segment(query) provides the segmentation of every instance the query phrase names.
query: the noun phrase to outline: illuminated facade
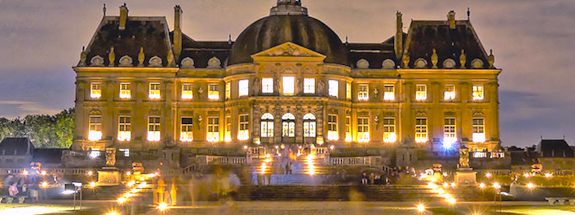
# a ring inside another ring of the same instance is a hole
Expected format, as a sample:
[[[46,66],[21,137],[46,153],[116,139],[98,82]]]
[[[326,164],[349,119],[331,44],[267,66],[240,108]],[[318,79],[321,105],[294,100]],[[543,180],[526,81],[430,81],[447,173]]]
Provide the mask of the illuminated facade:
[[[327,26],[320,21],[309,16],[299,0],[280,0],[268,16],[257,21],[245,29],[235,41],[195,41],[181,31],[182,9],[176,5],[174,28],[171,32],[164,17],[129,16],[127,6],[120,7],[120,16],[105,16],[74,70],[77,74],[76,101],[76,127],[73,149],[80,150],[114,148],[135,152],[161,148],[166,145],[175,145],[181,148],[264,146],[283,144],[328,146],[333,144],[339,149],[364,147],[379,148],[394,148],[405,145],[428,151],[443,151],[465,145],[472,151],[496,150],[499,146],[498,97],[498,76],[501,70],[494,67],[494,56],[485,52],[469,20],[455,20],[455,13],[449,12],[447,20],[431,21],[412,21],[407,33],[403,32],[402,14],[397,14],[396,34],[383,42],[375,43],[345,43]]]

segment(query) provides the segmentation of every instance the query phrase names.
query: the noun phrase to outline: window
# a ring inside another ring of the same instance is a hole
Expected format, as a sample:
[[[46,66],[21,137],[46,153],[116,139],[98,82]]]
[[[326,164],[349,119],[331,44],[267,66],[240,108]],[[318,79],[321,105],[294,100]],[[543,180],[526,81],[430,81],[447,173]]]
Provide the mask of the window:
[[[225,116],[225,126],[224,141],[227,142],[231,142],[232,140],[231,132],[232,128],[232,122],[231,117],[232,116],[229,115]]]
[[[455,94],[455,86],[450,84],[451,85],[445,85],[444,94],[444,101],[452,101],[454,100],[456,95]]]
[[[130,141],[131,139],[131,117],[129,116],[119,116],[118,125],[118,135],[117,139],[120,141]]]
[[[358,100],[361,101],[368,101],[369,97],[369,86],[366,84],[362,84],[358,85]]]
[[[261,137],[273,137],[274,135],[274,119],[273,115],[267,113],[261,116]]]
[[[160,83],[150,83],[149,86],[149,98],[152,99],[159,99],[161,98],[160,89]]]
[[[307,94],[314,94],[315,92],[315,79],[313,78],[304,78],[304,93]]]
[[[473,157],[476,158],[486,158],[487,156],[487,152],[483,152],[479,151],[477,152],[473,152]]]
[[[208,99],[211,100],[219,100],[219,94],[218,85],[216,84],[209,84],[208,87]]]
[[[385,117],[383,121],[384,137],[384,142],[387,143],[392,143],[396,142],[397,138],[397,136],[395,130],[395,118],[393,117]]]
[[[158,116],[151,116],[149,117],[148,118],[148,131],[147,140],[150,141],[155,142],[160,141],[160,117]]]
[[[249,94],[249,80],[240,80],[238,86],[239,84],[239,96],[248,96]]]
[[[309,113],[303,116],[303,123],[304,137],[316,137],[316,118],[313,114]]]
[[[241,114],[243,115],[239,115],[239,125],[238,140],[248,140],[249,138],[249,115],[247,114]]]
[[[225,99],[227,100],[231,98],[231,81],[230,83],[229,81],[225,83]]]
[[[295,119],[294,115],[290,113],[287,113],[282,116],[282,137],[295,137]]]
[[[122,99],[129,99],[131,98],[131,94],[130,83],[120,83],[120,92],[119,97]]]
[[[485,86],[477,84],[479,85],[473,85],[472,93],[473,101],[480,101],[484,99],[484,87]]]
[[[293,77],[283,77],[283,94],[286,95],[293,95],[295,92],[295,87],[294,89],[295,82],[295,78]]]
[[[351,118],[350,116],[346,116],[345,127],[346,137],[345,141],[347,142],[351,142],[352,141],[351,128]]]
[[[180,136],[180,141],[185,142],[192,142],[193,140],[193,118],[191,117],[182,117],[181,121]]]
[[[328,140],[333,140],[335,141],[339,139],[338,132],[337,119],[337,115],[335,114],[329,114],[328,117]]]
[[[338,98],[338,81],[336,80],[329,80],[328,84],[329,86],[328,94],[333,97]]]
[[[415,133],[415,139],[416,143],[425,143],[428,141],[427,122],[427,118],[423,117],[418,117],[416,118]]]
[[[270,94],[274,92],[274,79],[272,78],[263,78],[262,81],[262,93],[266,94]]]
[[[182,99],[192,99],[193,97],[192,85],[188,83],[184,83],[182,86]]]
[[[88,140],[93,141],[97,141],[101,140],[102,136],[102,117],[98,115],[96,116],[90,116],[89,119],[89,129]]]
[[[90,97],[93,99],[97,99],[101,98],[101,83],[91,83],[90,89]]]
[[[212,116],[208,117],[208,126],[207,131],[208,129],[207,137],[207,141],[210,142],[218,142],[219,140],[219,117],[215,116]]]
[[[130,150],[128,149],[119,149],[119,152],[122,152],[125,158],[126,157],[130,157]]]
[[[481,117],[477,118],[473,118],[473,127],[472,125],[473,135],[472,133],[473,142],[485,142],[486,138],[485,135],[485,131],[484,118],[479,118]]]
[[[427,100],[427,86],[423,84],[417,84],[416,87],[416,100],[419,101],[423,101]]]
[[[384,100],[387,101],[394,101],[395,99],[395,89],[394,85],[384,85]]]
[[[357,118],[358,126],[358,136],[357,138],[360,143],[366,143],[370,140],[369,135],[369,118],[367,117],[359,117]]]
[[[453,144],[457,141],[456,130],[456,119],[453,117],[446,117],[444,120],[444,134],[443,145],[445,149],[451,148]]]
[[[351,100],[352,98],[352,86],[351,82],[346,82],[346,98],[347,100]]]

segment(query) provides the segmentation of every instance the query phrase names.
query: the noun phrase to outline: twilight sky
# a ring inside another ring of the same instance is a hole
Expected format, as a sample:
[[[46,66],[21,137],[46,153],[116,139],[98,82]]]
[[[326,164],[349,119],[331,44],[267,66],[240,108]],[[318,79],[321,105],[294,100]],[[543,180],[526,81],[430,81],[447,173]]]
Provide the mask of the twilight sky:
[[[494,50],[496,66],[504,70],[500,78],[501,111],[500,116],[503,145],[532,145],[538,142],[541,135],[545,138],[561,138],[565,135],[569,143],[575,144],[575,90],[570,86],[575,80],[574,70],[575,42],[575,1],[571,0],[416,0],[303,0],[311,15],[323,21],[339,34],[342,39],[348,36],[350,42],[381,42],[393,35],[395,28],[395,10],[403,12],[405,31],[409,25],[410,19],[444,20],[449,10],[456,10],[458,19],[466,19],[467,6],[471,8],[471,20],[485,48]],[[233,39],[246,27],[259,18],[267,15],[277,0],[128,0],[122,1],[104,0],[0,0],[0,117],[13,117],[39,113],[54,113],[65,108],[73,107],[74,97],[74,72],[70,67],[78,62],[81,47],[87,45],[102,16],[102,4],[107,3],[107,15],[117,15],[120,4],[126,2],[132,16],[166,16],[172,27],[174,4],[180,4],[184,10],[183,31],[196,40],[226,40],[230,33]]]

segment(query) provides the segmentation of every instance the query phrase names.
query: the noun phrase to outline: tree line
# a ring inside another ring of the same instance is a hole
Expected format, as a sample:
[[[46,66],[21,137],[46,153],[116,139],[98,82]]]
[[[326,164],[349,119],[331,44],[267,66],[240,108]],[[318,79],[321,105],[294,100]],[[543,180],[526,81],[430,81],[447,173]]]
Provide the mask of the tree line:
[[[73,140],[74,122],[74,109],[70,108],[53,115],[28,115],[23,118],[8,119],[4,117],[0,117],[0,141],[6,137],[28,137],[32,142],[36,148],[69,148],[72,144]]]

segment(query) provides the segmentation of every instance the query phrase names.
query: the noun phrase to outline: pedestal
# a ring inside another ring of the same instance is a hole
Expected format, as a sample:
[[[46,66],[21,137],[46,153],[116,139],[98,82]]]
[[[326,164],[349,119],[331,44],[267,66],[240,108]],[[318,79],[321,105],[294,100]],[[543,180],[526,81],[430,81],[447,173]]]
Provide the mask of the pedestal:
[[[117,168],[113,167],[105,167],[98,171],[98,182],[97,182],[99,186],[113,186],[120,185],[121,179],[121,174],[119,170]]]
[[[463,185],[474,185],[477,183],[476,180],[476,174],[478,173],[471,168],[459,168],[456,173],[455,176],[455,183]]]

